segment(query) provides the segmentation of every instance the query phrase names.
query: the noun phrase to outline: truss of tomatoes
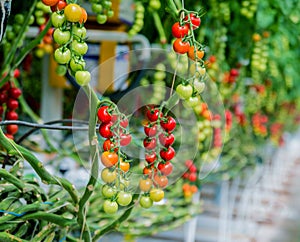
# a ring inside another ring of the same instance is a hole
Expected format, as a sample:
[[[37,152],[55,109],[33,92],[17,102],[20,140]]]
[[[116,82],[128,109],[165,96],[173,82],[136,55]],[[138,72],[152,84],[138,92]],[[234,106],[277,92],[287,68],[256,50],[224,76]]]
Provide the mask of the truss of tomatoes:
[[[172,35],[176,38],[173,44],[173,48],[176,53],[181,54],[187,54],[189,58],[195,61],[197,61],[201,60],[204,56],[204,49],[202,45],[195,40],[194,34],[194,30],[198,28],[200,28],[199,27],[201,23],[201,19],[198,13],[194,12],[193,13],[183,14],[181,14],[181,18],[180,18],[179,22],[174,23],[172,27]],[[181,11],[185,12],[184,10]]]
[[[123,114],[118,112],[114,106],[104,106],[99,107],[97,115],[100,122],[99,131],[100,136],[105,139],[102,146],[103,150],[101,157],[101,161],[105,168],[102,170],[101,175],[102,180],[105,184],[102,188],[102,193],[105,198],[105,203],[103,207],[105,212],[111,214],[118,211],[118,206],[128,206],[132,201],[132,194],[128,191],[130,162],[122,151],[122,147],[128,146],[131,143],[132,137],[128,130],[128,118]],[[173,172],[173,166],[171,161],[175,156],[175,151],[172,146],[175,140],[173,132],[176,127],[176,121],[172,116],[163,114],[162,110],[158,107],[148,105],[146,113],[147,122],[144,126],[145,137],[143,141],[143,145],[145,152],[145,165],[142,176],[139,181],[139,190],[142,194],[139,200],[140,205],[145,208],[151,207],[153,203],[161,201],[164,197],[164,193],[163,189],[168,185],[168,176]]]
[[[18,100],[22,93],[22,92],[19,88],[15,87],[13,81],[10,81],[6,83],[0,88],[0,121],[2,121],[2,119],[13,121],[14,120],[18,120],[18,115],[17,110],[19,106],[19,102]],[[18,132],[18,125],[14,124],[10,124],[6,126],[6,131],[5,135],[10,139],[14,139],[14,135]],[[14,72],[14,77],[12,78],[17,78],[20,76],[20,72],[17,68]]]

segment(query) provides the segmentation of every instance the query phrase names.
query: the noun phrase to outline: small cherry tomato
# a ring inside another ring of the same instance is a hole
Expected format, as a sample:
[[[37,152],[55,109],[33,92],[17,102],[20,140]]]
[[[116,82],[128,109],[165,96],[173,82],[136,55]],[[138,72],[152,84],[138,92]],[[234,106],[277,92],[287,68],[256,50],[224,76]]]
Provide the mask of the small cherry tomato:
[[[76,71],[75,75],[75,79],[77,83],[81,86],[83,86],[88,85],[88,84],[91,80],[91,75],[89,71],[84,71],[78,70],[80,71]]]
[[[180,54],[184,54],[188,52],[190,47],[190,44],[188,42],[184,42],[181,38],[177,39],[176,39],[173,44],[173,49],[176,53]]]
[[[112,117],[110,113],[109,106],[101,106],[98,110],[97,115],[100,122],[107,123],[111,121],[112,119]]]
[[[157,133],[157,131],[158,129],[156,124],[152,125],[150,124],[148,124],[144,126],[144,130],[145,134],[149,137],[152,137],[156,135]]]
[[[171,174],[173,170],[173,166],[171,162],[167,161],[168,162],[163,163],[165,162],[160,162],[158,165],[158,169],[162,174],[167,176]]]
[[[187,53],[189,58],[195,61],[197,59],[202,59],[204,56],[204,51],[202,50],[197,50],[196,48],[196,51],[194,46],[190,46],[189,51],[188,49],[188,53]]]
[[[64,14],[59,14],[61,13],[54,12],[53,14],[52,12],[51,19],[52,24],[55,28],[59,28],[60,27],[65,23],[66,19]]]
[[[109,200],[105,200],[103,204],[103,209],[105,213],[110,214],[115,214],[118,210],[118,206],[117,202]]]
[[[106,167],[111,167],[115,165],[118,161],[118,156],[115,152],[105,151],[101,154],[101,160],[102,164]]]
[[[17,120],[18,118],[18,114],[14,111],[7,111],[5,116],[7,120]]]
[[[195,182],[197,179],[197,173],[190,173],[188,178],[191,182]]]
[[[64,12],[64,14],[67,20],[71,22],[79,22],[80,18],[81,20],[82,12],[81,7],[77,4],[69,4],[65,7]]]
[[[150,191],[150,199],[155,202],[157,202],[161,201],[164,197],[164,191],[159,188],[152,188]]]
[[[145,158],[146,162],[150,164],[157,160],[157,156],[155,152],[151,152],[153,153],[147,153],[145,154]]]
[[[146,192],[150,191],[150,190],[152,187],[153,183],[151,179],[149,178],[145,178],[147,179],[141,179],[139,182],[139,187],[141,191]]]
[[[7,102],[7,108],[10,110],[14,110],[18,108],[19,104],[19,102],[17,100],[13,99],[9,99]]]
[[[124,128],[126,128],[128,126],[129,122],[127,118],[125,116],[120,122],[120,126]]]
[[[103,147],[102,145],[104,151],[112,151],[116,152],[118,151],[118,147],[117,149],[115,142],[114,144],[110,139],[106,139],[103,143]]]
[[[85,9],[81,7],[82,14],[80,18],[79,23],[81,23],[81,24],[86,22],[87,21],[87,17],[88,17],[87,13]]]
[[[189,30],[189,26],[186,24],[182,25],[181,26],[179,22],[177,22],[173,24],[172,29],[172,35],[176,38],[182,38],[186,36],[187,35],[188,35]]]
[[[161,133],[159,136],[159,138],[160,144],[164,146],[164,147],[168,147],[172,145],[173,144],[175,140],[175,136],[172,133],[170,134]]]
[[[102,123],[99,128],[99,132],[101,136],[107,139],[107,138],[111,138],[113,136],[113,132],[112,134],[111,128],[113,124],[112,122],[107,122],[109,123]]]
[[[195,29],[199,27],[201,23],[201,21],[200,17],[198,17],[193,13],[191,13],[191,15],[190,13],[188,17],[187,15],[184,19],[184,21],[188,21],[190,17],[190,20],[193,27],[193,29]]]
[[[132,139],[132,136],[129,134],[121,134],[120,137],[120,146],[128,146],[130,143]]]
[[[130,168],[130,163],[128,162],[120,161],[120,165],[119,163],[120,167],[120,168],[123,172],[127,172]]]
[[[10,88],[8,92],[8,96],[14,99],[17,99],[21,96],[22,92],[19,88],[13,87],[11,88]]]
[[[149,176],[147,177],[152,177],[152,175],[153,175],[157,172],[155,168],[152,166],[148,167],[150,166],[146,167],[144,167],[143,172],[143,174]]]
[[[167,132],[171,132],[175,129],[176,125],[176,121],[173,117],[169,116],[166,119],[161,121],[160,124],[163,129]]]
[[[42,0],[43,3],[47,6],[53,6],[57,4],[59,0]]]
[[[149,196],[142,196],[140,199],[139,204],[142,206],[140,207],[146,208],[146,209],[151,207],[153,206],[153,202],[150,198]]]
[[[117,203],[121,206],[127,206],[131,203],[132,199],[132,195],[129,193],[124,191],[120,191],[117,196]]]
[[[103,184],[102,191],[102,195],[106,198],[111,198],[115,196],[117,192],[116,189],[113,188],[113,187],[106,184],[104,186]]]
[[[112,183],[116,180],[117,176],[117,174],[115,170],[112,171],[108,168],[104,168],[101,173],[101,179],[106,183]]]
[[[155,174],[153,180],[154,178],[154,182],[158,187],[163,188],[165,188],[168,184],[168,178],[165,176],[160,176],[157,174]]]
[[[63,0],[59,0],[57,4],[53,6],[51,6],[51,11],[54,12],[63,10],[67,5],[67,3]]]
[[[157,145],[156,138],[154,137],[150,138],[148,137],[144,139],[143,144],[145,148],[145,149],[150,150],[154,149],[154,147],[155,149]]]
[[[148,109],[146,113],[146,115],[149,120],[149,121],[154,122],[158,120],[159,116],[163,116],[162,115],[158,109],[152,108],[154,109]]]
[[[187,84],[188,85],[180,84],[176,87],[176,92],[180,97],[180,98],[184,99],[188,99],[192,96],[193,92],[193,87],[191,85]]]
[[[71,46],[72,50],[79,54],[79,55],[83,55],[87,53],[86,52],[88,51],[88,45],[84,42],[80,42],[76,40],[73,40],[71,44]]]
[[[14,135],[16,132],[17,134],[18,129],[18,125],[12,124],[8,125],[6,127],[7,134]]]
[[[56,28],[53,34],[53,38],[56,43],[60,45],[63,45],[69,42],[71,37],[71,35],[70,31],[66,30],[65,31],[60,29],[61,28]]]
[[[54,57],[57,63],[60,64],[65,64],[69,63],[69,62],[71,59],[71,53],[69,49],[63,49],[63,47],[59,47],[61,48],[56,49],[54,53]]]
[[[170,146],[166,149],[162,149],[160,152],[160,155],[163,160],[168,161],[169,161],[174,158],[175,154],[175,151],[172,146]]]

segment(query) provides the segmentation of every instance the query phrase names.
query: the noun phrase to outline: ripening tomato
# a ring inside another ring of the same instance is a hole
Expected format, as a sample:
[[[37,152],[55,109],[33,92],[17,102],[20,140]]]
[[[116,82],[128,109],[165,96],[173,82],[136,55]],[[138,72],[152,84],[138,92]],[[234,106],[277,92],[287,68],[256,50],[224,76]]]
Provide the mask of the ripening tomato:
[[[111,167],[115,165],[118,161],[118,157],[117,153],[108,151],[104,151],[101,155],[101,160],[102,164],[106,167]]]
[[[77,4],[69,4],[65,7],[64,12],[64,14],[67,20],[71,22],[79,22],[80,18],[81,20],[82,12],[81,7]]]
[[[179,38],[175,40],[173,44],[173,49],[176,53],[180,54],[184,54],[188,52],[190,47],[190,44],[188,42],[184,42],[181,38]]]
[[[191,182],[195,182],[197,179],[197,173],[190,173],[188,178]]]
[[[127,172],[130,168],[130,163],[128,162],[120,161],[120,165],[119,163],[120,167],[120,168],[123,172]]]
[[[154,183],[161,188],[165,188],[168,184],[168,178],[165,176],[160,176],[157,174],[155,174],[153,180],[154,178]]]
[[[149,167],[144,167],[143,172],[143,174],[148,176],[149,177],[153,177],[151,176],[157,172],[157,170],[152,166],[147,166]]]
[[[158,165],[158,169],[162,174],[167,176],[171,174],[173,170],[173,166],[171,162],[169,161],[165,162],[160,162]]]
[[[176,125],[176,121],[173,117],[169,116],[168,117],[160,122],[161,127],[167,132],[171,132],[175,129]]]
[[[184,19],[184,21],[189,21],[190,18],[190,21],[193,27],[193,29],[195,29],[199,27],[201,23],[201,21],[200,16],[199,18],[196,14],[193,13],[189,14],[189,16],[186,16]]]
[[[164,191],[159,188],[152,188],[150,192],[150,199],[155,202],[157,202],[161,201],[164,197]]]
[[[202,50],[195,49],[195,47],[194,46],[190,46],[190,47],[187,54],[188,54],[188,57],[193,60],[202,59],[204,56],[204,51]]]
[[[43,3],[47,6],[53,6],[57,4],[59,0],[42,0]]]
[[[82,14],[80,18],[79,23],[81,23],[81,24],[86,22],[87,21],[87,17],[88,17],[87,13],[85,9],[81,7]]]
[[[111,121],[112,119],[112,117],[110,113],[109,106],[101,106],[98,110],[97,114],[99,121],[104,122],[102,123],[107,123]]]
[[[187,35],[188,35],[189,30],[189,26],[186,24],[182,25],[181,26],[179,22],[177,22],[173,24],[172,29],[172,35],[176,38],[182,38],[186,36]]]
[[[106,139],[103,143],[103,147],[102,145],[104,151],[110,151],[114,150],[112,151],[116,152],[118,151],[118,147],[117,149],[115,142],[114,144],[110,139]]]
[[[128,126],[129,122],[127,118],[125,116],[120,122],[120,126],[124,128],[126,128]]]
[[[164,147],[168,147],[172,145],[173,144],[175,140],[175,136],[171,133],[169,134],[161,133],[159,136],[159,138],[160,144],[164,146]]]
[[[150,191],[150,190],[152,187],[153,183],[151,179],[149,178],[145,178],[147,179],[141,179],[139,182],[139,187],[141,191],[146,192]]]
[[[101,136],[107,139],[112,137],[113,136],[113,132],[112,134],[111,128],[113,124],[112,122],[107,122],[109,123],[102,123],[99,128],[99,132]]]
[[[51,11],[54,12],[63,10],[67,5],[67,3],[63,0],[59,0],[56,5],[52,6],[51,7]]]
[[[174,158],[175,154],[175,151],[173,147],[172,146],[168,146],[170,147],[161,150],[160,153],[161,158],[166,161],[169,161]]]

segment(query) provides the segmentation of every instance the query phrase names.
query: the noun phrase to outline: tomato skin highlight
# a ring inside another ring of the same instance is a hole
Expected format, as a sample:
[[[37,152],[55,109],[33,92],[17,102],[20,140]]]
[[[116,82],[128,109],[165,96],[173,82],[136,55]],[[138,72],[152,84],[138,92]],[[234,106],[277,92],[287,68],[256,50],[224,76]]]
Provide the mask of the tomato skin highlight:
[[[180,54],[184,54],[188,52],[189,50],[190,44],[188,42],[184,42],[181,38],[179,38],[175,40],[173,44],[173,49],[176,53]]]
[[[172,29],[172,35],[176,38],[182,38],[186,36],[187,34],[188,36],[189,30],[189,26],[186,24],[185,24],[181,26],[179,22],[177,22],[173,24]]]

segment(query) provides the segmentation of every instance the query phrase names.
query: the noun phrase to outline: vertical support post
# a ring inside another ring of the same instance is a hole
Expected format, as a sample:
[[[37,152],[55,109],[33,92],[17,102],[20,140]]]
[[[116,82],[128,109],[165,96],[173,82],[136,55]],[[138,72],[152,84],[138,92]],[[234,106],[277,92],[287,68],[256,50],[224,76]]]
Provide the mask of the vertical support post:
[[[195,242],[197,226],[197,217],[194,217],[194,218],[187,222],[184,226],[184,242]],[[200,197],[200,192],[197,192],[193,197],[193,202],[195,202],[199,201]]]
[[[61,88],[56,88],[49,85],[49,75],[50,77],[49,69],[50,59],[49,55],[45,55],[43,58],[42,63],[42,84],[41,105],[41,117],[44,122],[60,119],[62,118],[63,109],[62,105],[63,101],[63,89]]]

